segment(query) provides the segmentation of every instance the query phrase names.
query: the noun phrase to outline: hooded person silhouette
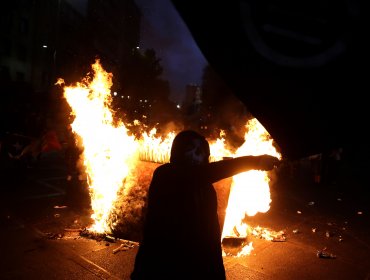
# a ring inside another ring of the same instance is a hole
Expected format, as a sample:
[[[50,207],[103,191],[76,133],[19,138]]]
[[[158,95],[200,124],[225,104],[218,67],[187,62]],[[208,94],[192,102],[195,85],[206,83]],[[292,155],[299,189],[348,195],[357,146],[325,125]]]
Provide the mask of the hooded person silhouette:
[[[219,225],[217,209],[217,195],[212,183],[252,169],[267,170],[273,169],[279,162],[277,158],[269,155],[253,156],[246,156],[209,163],[210,149],[207,140],[197,132],[190,130],[185,130],[176,135],[171,148],[170,163],[163,164],[154,171],[148,194],[148,205],[145,217],[142,237],[131,276],[131,280],[144,279],[213,279],[226,279],[222,256],[221,237],[221,230]]]

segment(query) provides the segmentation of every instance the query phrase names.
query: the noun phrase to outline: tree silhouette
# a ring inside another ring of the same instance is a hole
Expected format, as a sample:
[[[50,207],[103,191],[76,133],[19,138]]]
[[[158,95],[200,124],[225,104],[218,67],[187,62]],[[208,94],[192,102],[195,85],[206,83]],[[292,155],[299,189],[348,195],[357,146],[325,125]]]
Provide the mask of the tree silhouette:
[[[115,99],[114,105],[117,109],[124,113],[128,121],[132,121],[136,119],[153,126],[156,122],[168,122],[171,117],[175,112],[175,105],[169,100],[170,92],[169,82],[161,77],[163,70],[160,57],[158,58],[154,49],[148,49],[143,52],[134,48],[130,57],[127,58],[125,62],[121,67],[120,76],[120,92]]]

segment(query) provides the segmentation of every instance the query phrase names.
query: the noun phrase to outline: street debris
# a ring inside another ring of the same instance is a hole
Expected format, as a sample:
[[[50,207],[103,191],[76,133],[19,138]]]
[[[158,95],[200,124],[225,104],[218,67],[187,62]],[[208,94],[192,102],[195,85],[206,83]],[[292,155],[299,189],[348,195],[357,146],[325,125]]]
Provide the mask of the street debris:
[[[318,258],[331,259],[335,259],[336,257],[337,256],[333,254],[326,251],[327,249],[326,247],[321,250],[318,250],[316,254]]]
[[[299,233],[300,231],[298,229],[294,229],[292,232],[295,234]]]
[[[298,210],[297,213],[298,214],[302,214],[302,212]]]
[[[120,251],[126,251],[134,248],[134,247],[139,245],[139,243],[137,242],[126,240],[121,240],[119,241],[124,243],[121,243],[119,247],[118,247],[113,250],[113,254],[115,254]]]
[[[117,238],[117,242],[118,241],[122,243],[126,244],[130,247],[139,246],[139,242],[135,242],[135,241],[128,240]]]
[[[116,238],[112,236],[108,235],[106,235],[104,239],[107,241],[114,243],[116,242]]]
[[[65,228],[64,231],[71,232],[81,232],[84,230],[80,228],[73,229],[75,228]]]
[[[45,237],[48,239],[62,239],[64,235],[60,233],[56,233],[49,232],[45,233]]]
[[[346,230],[347,229],[345,225],[343,228],[342,226],[342,230]],[[347,225],[348,225],[348,221],[344,221],[344,224]]]
[[[249,232],[254,236],[261,239],[265,239],[270,241],[279,242],[286,241],[286,234],[284,230],[278,231],[278,232],[270,230],[258,226],[254,228],[253,229],[253,230]]]
[[[126,251],[130,248],[125,247],[124,243],[123,245],[122,243],[120,246],[113,250],[113,254],[115,254],[120,251]]]
[[[110,243],[116,243],[118,242],[122,244],[114,250],[113,253],[115,253],[119,251],[126,251],[135,247],[135,246],[139,246],[139,242],[118,238],[112,236],[107,234],[101,233],[92,232],[87,229],[82,229],[79,235],[88,238],[93,239],[99,242],[102,241],[107,241],[106,246],[109,246]]]
[[[54,209],[64,209],[68,207],[69,206],[63,206],[65,205],[61,206],[56,205],[55,207],[54,205]]]
[[[107,234],[92,232],[85,228],[80,233],[81,236],[84,237],[91,239],[93,239],[97,241],[101,241],[105,240],[105,239],[106,235]],[[110,241],[108,240],[106,240],[106,241]]]
[[[275,242],[285,242],[286,240],[286,236],[284,235],[279,236],[273,237],[274,238],[270,241]]]
[[[225,236],[222,240],[222,245],[225,247],[243,247],[244,245],[247,241],[247,237],[245,236],[241,236],[237,237],[233,236]]]
[[[312,228],[312,232],[315,233],[317,232],[317,228]]]
[[[271,241],[274,242],[285,242],[286,240],[286,235],[285,231],[282,230],[282,231],[271,233],[272,237]]]

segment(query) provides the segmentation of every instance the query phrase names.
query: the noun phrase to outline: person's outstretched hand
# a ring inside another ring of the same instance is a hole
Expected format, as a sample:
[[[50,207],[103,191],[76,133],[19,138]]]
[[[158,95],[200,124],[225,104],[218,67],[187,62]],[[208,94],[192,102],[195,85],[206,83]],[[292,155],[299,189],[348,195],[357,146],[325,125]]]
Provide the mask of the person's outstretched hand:
[[[256,156],[258,157],[258,163],[259,167],[258,169],[266,171],[271,170],[275,167],[276,167],[280,164],[280,160],[276,157],[269,155],[265,154],[265,155]]]

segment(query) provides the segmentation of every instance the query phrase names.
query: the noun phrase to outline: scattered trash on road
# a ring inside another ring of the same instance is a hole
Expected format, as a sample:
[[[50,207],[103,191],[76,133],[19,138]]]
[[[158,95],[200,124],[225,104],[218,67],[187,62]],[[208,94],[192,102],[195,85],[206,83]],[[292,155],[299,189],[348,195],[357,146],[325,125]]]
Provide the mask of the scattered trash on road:
[[[278,236],[276,237],[272,237],[274,238],[270,241],[275,242],[285,242],[286,240],[286,236]]]
[[[282,231],[275,233],[276,234],[272,236],[274,237],[270,240],[273,242],[285,242],[286,240],[286,235],[285,231],[282,230]]]
[[[129,248],[124,245],[126,244],[121,244],[120,246],[113,250],[113,254],[115,254],[120,251],[127,251]]]
[[[64,209],[68,207],[69,206],[63,206],[65,205],[61,206],[56,205],[55,207],[54,205],[54,209]]]
[[[113,254],[115,254],[120,251],[126,251],[131,249],[135,247],[135,246],[139,246],[139,243],[137,242],[126,240],[121,240],[119,241],[124,243],[121,243],[119,247],[118,247],[113,250]]]
[[[85,229],[77,228],[65,228],[64,231],[71,232],[81,232]]]
[[[333,254],[326,251],[327,249],[326,247],[321,250],[318,250],[316,255],[317,255],[318,258],[333,259],[337,258],[335,257],[337,256]]]

